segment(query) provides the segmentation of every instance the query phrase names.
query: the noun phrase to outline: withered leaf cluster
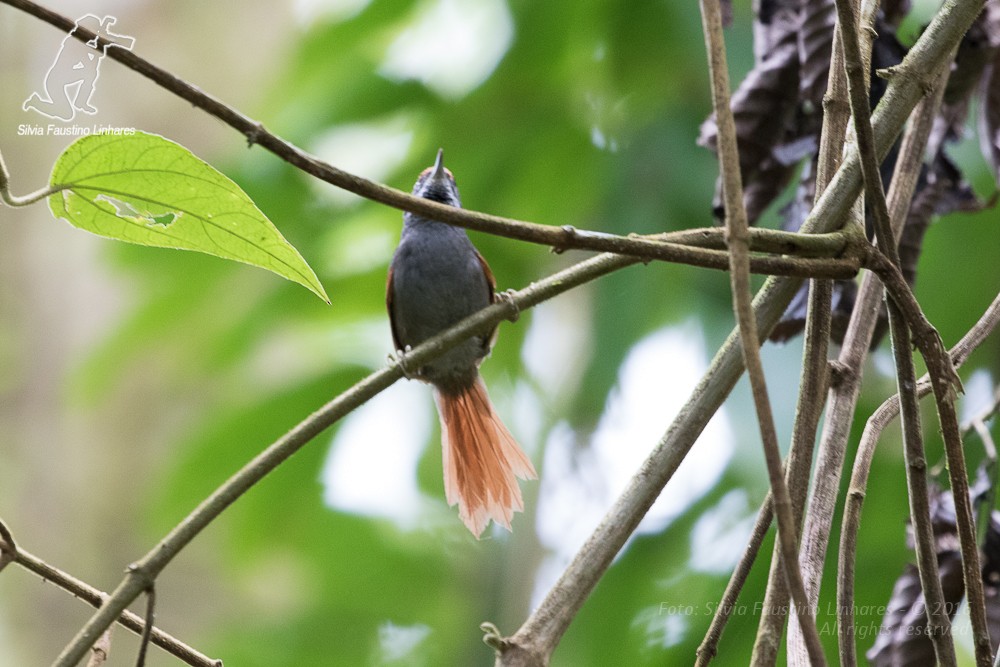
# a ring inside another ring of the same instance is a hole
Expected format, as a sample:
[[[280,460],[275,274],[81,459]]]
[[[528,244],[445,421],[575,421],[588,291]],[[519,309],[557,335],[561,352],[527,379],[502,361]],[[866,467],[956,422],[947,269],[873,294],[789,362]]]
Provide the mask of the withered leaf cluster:
[[[874,667],[901,667],[907,665],[933,665],[936,661],[933,645],[927,633],[927,610],[917,569],[914,564],[907,564],[894,586],[876,640],[866,656]],[[965,591],[955,509],[951,492],[932,489],[930,493],[930,509],[945,608],[948,617],[952,619],[965,598]],[[982,550],[982,570],[988,627],[994,653],[1000,643],[1000,512],[992,511]],[[975,503],[991,502],[993,481],[981,468],[977,483],[969,491]],[[913,547],[912,530],[908,542]]]
[[[794,196],[778,212],[783,229],[797,231],[810,211],[815,197],[815,171],[836,19],[834,0],[757,0],[754,27],[755,65],[732,96],[746,209],[749,221],[754,225],[787,189],[794,186]],[[987,0],[985,9],[964,38],[952,64],[944,99],[934,127],[900,242],[900,254],[905,275],[912,285],[926,229],[935,217],[958,211],[975,211],[985,206],[968,185],[960,168],[947,155],[947,146],[976,131],[982,151],[995,176],[1000,175],[1000,0]],[[876,34],[872,49],[870,99],[874,108],[886,90],[886,82],[876,72],[900,63],[908,51],[896,36],[898,27],[911,8],[909,0],[883,1],[875,26]],[[834,290],[832,336],[841,343],[856,297],[855,281],[837,281]],[[807,301],[805,287],[792,302],[770,338],[783,342],[797,335],[804,326]],[[703,123],[698,143],[716,151],[717,126],[713,116]],[[890,185],[899,146],[895,146],[882,164],[882,178],[886,188]],[[721,220],[721,181],[717,183],[714,213]],[[979,123],[974,130],[967,125],[971,110],[976,107]]]

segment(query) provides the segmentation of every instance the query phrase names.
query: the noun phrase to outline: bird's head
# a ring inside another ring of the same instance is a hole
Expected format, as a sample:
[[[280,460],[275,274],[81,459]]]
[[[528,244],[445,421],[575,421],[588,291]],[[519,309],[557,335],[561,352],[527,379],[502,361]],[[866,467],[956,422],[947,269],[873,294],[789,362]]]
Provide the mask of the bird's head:
[[[434,165],[423,170],[415,184],[411,194],[461,208],[461,202],[457,186],[452,172],[443,165],[443,149],[439,149]]]

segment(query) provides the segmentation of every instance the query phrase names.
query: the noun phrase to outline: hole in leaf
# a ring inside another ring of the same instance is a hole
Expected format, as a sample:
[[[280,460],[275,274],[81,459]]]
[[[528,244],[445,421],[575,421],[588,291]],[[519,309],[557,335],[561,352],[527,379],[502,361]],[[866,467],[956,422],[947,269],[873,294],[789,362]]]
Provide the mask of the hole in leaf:
[[[151,221],[149,224],[161,225],[165,227],[170,225],[178,218],[180,214],[168,212],[158,216],[151,216]]]
[[[182,214],[179,212],[168,211],[157,215],[147,211],[139,211],[130,203],[105,194],[96,196],[95,201],[103,201],[109,203],[114,207],[116,216],[134,222],[151,226],[155,225],[159,226],[166,227],[174,223]]]

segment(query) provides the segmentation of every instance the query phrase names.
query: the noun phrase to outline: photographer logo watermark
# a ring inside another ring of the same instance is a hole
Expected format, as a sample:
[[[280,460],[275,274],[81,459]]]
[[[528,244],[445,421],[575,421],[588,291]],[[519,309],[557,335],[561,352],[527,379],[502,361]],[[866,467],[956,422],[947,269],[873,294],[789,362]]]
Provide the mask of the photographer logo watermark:
[[[46,74],[40,90],[32,93],[23,103],[23,110],[32,110],[50,119],[71,122],[75,120],[79,111],[90,116],[98,112],[92,100],[100,73],[100,65],[109,48],[132,49],[135,41],[133,37],[112,32],[111,28],[118,20],[112,16],[106,16],[102,19],[91,13],[76,20],[74,29],[64,37],[58,53]],[[97,133],[121,128],[110,128],[78,126],[62,127],[52,124],[45,127],[38,125],[20,125],[17,134],[63,134],[80,135]],[[88,30],[105,40],[99,44],[97,38],[83,43],[74,34],[81,28]]]

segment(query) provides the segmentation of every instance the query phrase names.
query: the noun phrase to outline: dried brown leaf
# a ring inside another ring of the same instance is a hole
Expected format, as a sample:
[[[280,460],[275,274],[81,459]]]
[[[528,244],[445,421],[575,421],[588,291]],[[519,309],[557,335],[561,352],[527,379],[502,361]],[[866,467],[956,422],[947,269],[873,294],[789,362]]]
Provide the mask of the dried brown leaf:
[[[876,641],[866,655],[873,667],[923,667],[936,664],[934,649],[927,633],[927,614],[918,572],[916,566],[907,564],[902,575],[896,580]],[[964,586],[960,554],[954,550],[938,554],[939,568],[947,614],[953,618],[964,595]]]
[[[982,80],[980,92],[979,134],[980,148],[998,183],[1000,183],[1000,57],[988,66]]]
[[[909,13],[911,6],[911,0],[884,0],[880,6],[882,16],[885,22],[892,27],[897,28],[905,16]]]
[[[789,36],[793,36],[799,31],[800,17],[800,0],[761,0],[756,4],[756,19],[753,26],[754,34],[754,48],[755,60],[758,64],[771,54],[778,44],[785,42]]]
[[[826,90],[832,51],[833,38],[836,21],[836,8],[834,0],[805,0],[802,9],[802,26],[798,33],[798,44],[800,59],[800,98],[807,114],[815,116],[814,124],[817,131],[821,124],[822,112],[822,100]]]

